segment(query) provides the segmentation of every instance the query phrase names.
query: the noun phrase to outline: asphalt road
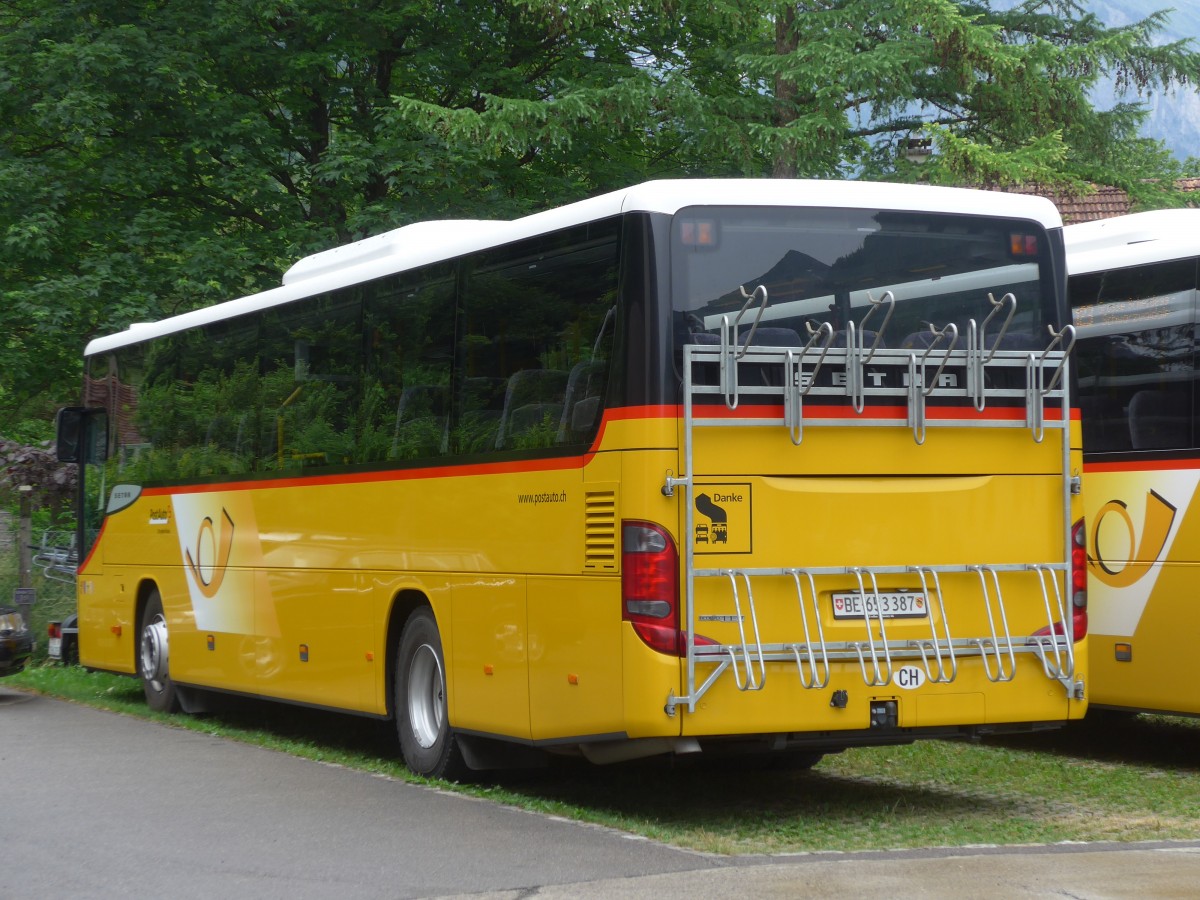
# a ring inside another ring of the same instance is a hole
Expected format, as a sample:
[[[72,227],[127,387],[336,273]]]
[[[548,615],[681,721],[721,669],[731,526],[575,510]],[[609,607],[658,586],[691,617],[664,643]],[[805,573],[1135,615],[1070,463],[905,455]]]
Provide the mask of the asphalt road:
[[[0,685],[0,898],[124,898],[130,895],[181,898],[394,898],[468,896],[499,898],[725,898],[744,895],[763,897],[1193,897],[1200,893],[1200,841],[1133,845],[1088,845],[730,858],[688,852],[619,833],[293,757],[202,734],[21,693]]]

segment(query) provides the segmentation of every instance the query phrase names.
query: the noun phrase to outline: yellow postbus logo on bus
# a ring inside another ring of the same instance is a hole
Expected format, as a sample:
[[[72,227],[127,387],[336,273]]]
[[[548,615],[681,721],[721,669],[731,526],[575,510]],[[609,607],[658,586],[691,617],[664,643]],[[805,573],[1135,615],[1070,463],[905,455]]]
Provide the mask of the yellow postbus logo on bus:
[[[1089,563],[1092,575],[1107,585],[1114,587],[1127,587],[1138,581],[1149,571],[1148,567],[1162,556],[1177,511],[1176,507],[1151,489],[1147,493],[1141,537],[1137,536],[1133,520],[1124,502],[1117,499],[1110,500],[1102,506],[1094,518],[1090,544],[1094,554]]]
[[[1183,472],[1148,472],[1142,471],[1096,472],[1089,476],[1085,493],[1088,527],[1089,618],[1094,634],[1128,636],[1134,635],[1166,564],[1170,561],[1185,518],[1200,481],[1200,469]]]
[[[256,585],[257,575],[265,567],[254,509],[248,492],[177,494],[171,497],[170,504],[176,527],[180,555],[196,629],[238,634],[255,634],[255,598],[270,596]]]
[[[212,517],[208,515],[201,520],[195,544],[195,554],[190,547],[184,550],[186,563],[200,592],[207,598],[211,599],[218,593],[224,578],[233,545],[234,523],[227,510],[222,508],[221,512],[222,522],[219,533],[215,530]]]
[[[694,553],[750,553],[752,549],[751,485],[747,483],[721,483],[717,484],[698,484],[693,487],[694,526],[692,536]]]

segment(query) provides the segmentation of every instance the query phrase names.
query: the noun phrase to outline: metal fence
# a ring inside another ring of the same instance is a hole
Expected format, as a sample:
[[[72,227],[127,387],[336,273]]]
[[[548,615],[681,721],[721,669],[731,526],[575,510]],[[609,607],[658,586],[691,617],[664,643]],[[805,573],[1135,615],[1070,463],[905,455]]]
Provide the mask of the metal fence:
[[[75,609],[75,568],[77,561],[72,532],[53,530],[36,530],[11,511],[0,509],[0,605],[15,606],[22,612],[33,634],[35,642],[35,660],[45,656],[47,627],[50,622],[64,620]]]

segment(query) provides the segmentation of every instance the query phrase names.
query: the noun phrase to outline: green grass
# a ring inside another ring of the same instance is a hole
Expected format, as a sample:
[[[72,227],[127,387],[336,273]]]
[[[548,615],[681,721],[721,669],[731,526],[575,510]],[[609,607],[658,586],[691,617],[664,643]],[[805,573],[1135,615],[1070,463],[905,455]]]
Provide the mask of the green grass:
[[[507,804],[605,825],[688,848],[724,854],[792,853],[808,851],[1101,840],[1200,839],[1200,721],[1144,716],[1090,721],[1061,731],[993,740],[980,745],[927,741],[903,747],[858,749],[827,757],[810,772],[726,762],[670,763],[658,760],[606,768],[561,759],[544,770],[486,775],[477,784],[440,786]],[[147,711],[137,680],[84,672],[77,668],[41,666],[5,680],[5,684],[322,761],[420,783],[398,760],[388,724],[249,700],[207,717],[163,716]]]

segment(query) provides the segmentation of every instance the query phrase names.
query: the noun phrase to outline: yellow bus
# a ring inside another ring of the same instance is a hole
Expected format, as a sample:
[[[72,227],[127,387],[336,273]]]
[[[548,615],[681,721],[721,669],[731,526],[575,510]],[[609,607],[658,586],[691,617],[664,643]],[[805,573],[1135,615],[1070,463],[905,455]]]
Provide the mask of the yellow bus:
[[[1085,506],[1089,530],[1089,584],[1092,643],[1090,701],[1098,706],[1121,710],[1200,714],[1200,696],[1188,677],[1183,641],[1200,631],[1196,586],[1200,568],[1200,504],[1192,507],[1200,477],[1200,435],[1195,430],[1197,310],[1197,266],[1200,261],[1200,210],[1164,210],[1069,226],[1065,229],[1072,307],[1079,338],[1076,364],[1084,440]]]
[[[86,348],[83,405],[59,413],[59,454],[81,465],[78,653],[84,667],[140,676],[152,708],[190,710],[227,691],[394,720],[403,757],[415,772],[450,777],[560,752],[602,763],[659,754],[777,752],[799,766],[846,747],[1049,727],[1084,715],[1086,600],[1076,434],[1068,397],[1070,345],[1061,224],[1053,205],[1033,197],[869,183],[738,180],[655,181],[513,221],[441,221],[416,224],[300,260],[275,289],[94,340]]]

